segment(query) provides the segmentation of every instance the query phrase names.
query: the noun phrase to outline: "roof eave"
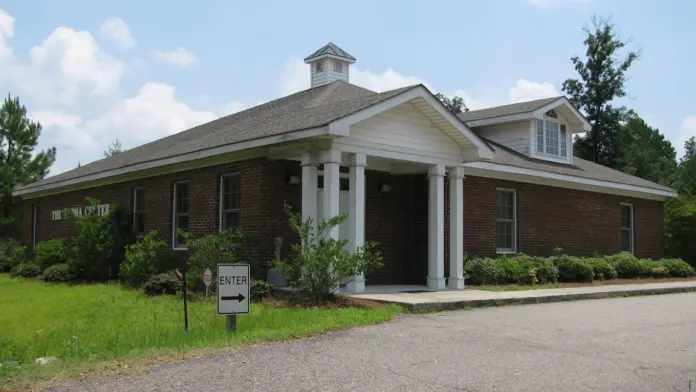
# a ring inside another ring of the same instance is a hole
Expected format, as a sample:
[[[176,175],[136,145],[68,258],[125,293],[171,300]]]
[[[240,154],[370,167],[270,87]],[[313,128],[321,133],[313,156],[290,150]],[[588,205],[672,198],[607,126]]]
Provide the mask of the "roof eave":
[[[318,56],[305,58],[304,63],[308,64],[323,58],[330,58],[339,60],[352,64],[356,62],[356,60],[354,59],[349,58],[335,55],[331,54],[323,54]]]

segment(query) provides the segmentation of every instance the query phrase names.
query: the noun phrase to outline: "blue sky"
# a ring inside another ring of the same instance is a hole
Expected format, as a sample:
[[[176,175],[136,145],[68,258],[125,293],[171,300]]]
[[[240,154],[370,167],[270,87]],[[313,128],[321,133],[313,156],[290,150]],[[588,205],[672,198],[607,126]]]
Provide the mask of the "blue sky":
[[[612,17],[622,36],[642,48],[642,58],[632,67],[627,87],[630,97],[621,101],[662,131],[681,150],[686,137],[696,135],[696,77],[692,71],[696,60],[696,26],[691,19],[696,13],[696,1],[553,0],[421,1],[206,1],[122,0],[117,2],[28,0],[20,1],[0,0],[0,91],[20,96],[33,117],[45,124],[41,144],[58,146],[58,157],[53,174],[99,158],[110,142],[119,137],[126,149],[309,86],[309,71],[301,59],[331,40],[358,59],[351,73],[351,82],[379,91],[422,82],[434,91],[463,96],[472,109],[559,94],[563,80],[576,76],[569,57],[584,54],[582,28],[593,14]]]

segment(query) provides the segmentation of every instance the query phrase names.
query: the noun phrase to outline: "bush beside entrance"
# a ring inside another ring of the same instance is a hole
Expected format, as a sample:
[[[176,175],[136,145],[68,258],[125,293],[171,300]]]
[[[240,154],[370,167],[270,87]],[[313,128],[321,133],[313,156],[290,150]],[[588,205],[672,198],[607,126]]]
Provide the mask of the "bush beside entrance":
[[[681,259],[668,259],[656,260],[640,259],[629,253],[621,253],[597,258],[583,258],[559,254],[549,257],[536,257],[520,254],[513,256],[503,256],[496,258],[476,258],[465,262],[464,269],[466,277],[469,283],[474,285],[503,284],[535,284],[563,282],[577,282],[581,283],[620,278],[626,279],[672,277],[689,277],[695,274],[694,268]]]

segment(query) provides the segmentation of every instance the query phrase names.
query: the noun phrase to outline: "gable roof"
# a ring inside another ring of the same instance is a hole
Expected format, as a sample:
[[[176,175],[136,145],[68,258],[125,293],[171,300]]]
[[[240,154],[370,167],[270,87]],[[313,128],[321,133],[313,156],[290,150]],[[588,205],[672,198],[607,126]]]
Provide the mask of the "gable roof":
[[[85,165],[74,169],[15,189],[20,191],[134,165],[226,145],[318,127],[324,126],[333,121],[390,98],[418,86],[410,86],[381,93],[377,93],[342,81],[336,81],[326,85],[310,89],[257,106],[128,150],[118,154]]]
[[[505,116],[526,113],[533,112],[553,102],[563,98],[563,96],[557,96],[555,97],[547,98],[524,102],[471,111],[459,113],[458,117],[465,122],[469,122],[479,120]]]
[[[495,150],[495,156],[492,162],[497,164],[564,175],[608,182],[619,184],[636,186],[666,192],[677,193],[674,189],[615,170],[608,167],[579,158],[576,155],[573,160],[573,164],[558,163],[532,158],[492,141],[485,139]]]
[[[330,42],[329,43],[304,59],[305,62],[310,60],[316,58],[326,55],[330,55],[333,56],[348,59],[346,60],[356,61],[356,59],[352,56],[334,44]]]

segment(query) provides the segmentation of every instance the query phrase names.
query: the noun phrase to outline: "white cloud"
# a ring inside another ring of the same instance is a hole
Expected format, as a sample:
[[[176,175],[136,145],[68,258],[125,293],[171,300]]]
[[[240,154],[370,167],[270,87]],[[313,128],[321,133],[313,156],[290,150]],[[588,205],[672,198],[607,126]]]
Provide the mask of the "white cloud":
[[[593,2],[595,0],[525,0],[526,2],[531,4],[539,8],[546,8],[554,6],[560,6],[572,4],[585,4]]]
[[[510,103],[515,103],[557,96],[560,96],[553,84],[548,82],[538,83],[529,81],[525,79],[519,79],[509,92],[509,99]]]
[[[197,62],[197,58],[195,54],[182,47],[179,47],[174,50],[166,52],[159,51],[153,52],[153,57],[158,60],[175,65],[182,67],[188,67],[193,65]]]
[[[13,37],[14,33],[14,18],[10,15],[1,9],[0,10],[0,63],[1,63],[11,58],[12,54],[11,48],[8,43],[9,39]]]
[[[101,26],[100,31],[101,35],[115,42],[122,50],[130,49],[136,45],[136,41],[131,32],[129,25],[124,22],[121,18],[115,17],[108,17]]]
[[[84,164],[91,161],[102,158],[102,152],[113,140],[119,139],[127,149],[173,134],[216,119],[218,114],[208,111],[197,110],[175,99],[175,88],[166,84],[149,82],[143,85],[133,97],[121,101],[110,110],[93,118],[86,120],[68,113],[55,111],[41,111],[32,113],[32,117],[40,121],[45,129],[43,136],[45,145],[55,145],[58,149],[58,161],[51,172],[56,173],[74,168],[78,161]]]
[[[71,105],[77,102],[78,98],[82,99],[92,96],[106,96],[116,89],[124,72],[124,63],[108,55],[101,51],[97,43],[89,32],[79,31],[64,27],[58,27],[39,45],[32,48],[26,61],[16,58],[13,64],[7,68],[12,77],[10,82],[17,88],[35,98],[41,106],[56,103]]]
[[[687,140],[692,137],[696,137],[696,114],[685,117],[681,124],[679,137],[678,139],[676,148],[678,157],[682,157],[685,152],[684,145]]]

